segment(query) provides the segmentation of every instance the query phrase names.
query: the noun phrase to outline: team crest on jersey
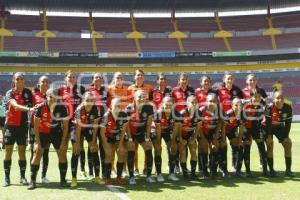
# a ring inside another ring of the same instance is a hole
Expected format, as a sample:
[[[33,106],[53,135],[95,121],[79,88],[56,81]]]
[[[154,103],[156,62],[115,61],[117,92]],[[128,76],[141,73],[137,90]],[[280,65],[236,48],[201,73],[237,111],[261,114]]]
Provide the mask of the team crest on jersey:
[[[233,95],[237,95],[237,91],[233,91]]]
[[[142,115],[144,119],[145,118],[147,117],[147,113],[144,112]]]
[[[58,118],[60,117],[60,113],[56,113],[55,117]]]
[[[282,117],[285,118],[287,118],[287,113],[283,113]]]
[[[26,94],[25,92],[24,96],[27,100],[29,96],[27,93]]]
[[[118,124],[121,125],[123,124],[123,120],[119,120]]]
[[[93,120],[95,118],[94,115],[90,115],[90,119]]]

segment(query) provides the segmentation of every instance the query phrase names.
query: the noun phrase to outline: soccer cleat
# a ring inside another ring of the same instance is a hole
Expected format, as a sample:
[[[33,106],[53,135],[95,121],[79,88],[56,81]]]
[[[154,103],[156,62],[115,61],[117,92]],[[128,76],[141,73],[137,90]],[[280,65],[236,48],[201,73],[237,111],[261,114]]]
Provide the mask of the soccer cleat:
[[[122,177],[124,178],[128,176],[127,172],[125,171],[122,172]]]
[[[148,176],[146,179],[147,182],[150,183],[155,183],[156,182],[155,179],[154,180],[152,176]]]
[[[77,187],[78,183],[77,182],[77,178],[72,178],[71,184],[70,187],[73,188]]]
[[[102,185],[107,182],[102,181],[104,180],[102,179],[98,176],[96,178],[95,176],[94,182],[97,184]]]
[[[45,177],[42,177],[41,180],[42,185],[43,184],[47,184],[51,182]]]
[[[60,180],[60,186],[64,188],[66,188],[70,187],[70,183],[69,185],[66,180],[62,180],[61,182]]]
[[[124,179],[120,177],[117,177],[116,181],[117,185],[126,185],[127,183],[128,182]]]
[[[113,170],[111,172],[111,178],[116,178],[117,176],[116,172],[117,171]]]
[[[241,172],[242,171],[236,171],[235,173],[235,177],[240,177],[238,178],[242,177]]]
[[[132,185],[136,185],[136,181],[134,177],[131,177],[129,180],[129,184]]]
[[[269,176],[272,178],[278,177],[277,172],[273,170],[271,172],[270,170]]]
[[[251,172],[246,172],[245,175],[246,178],[253,178],[253,176]]]
[[[138,169],[135,169],[134,172],[134,176],[139,176],[140,174]]]
[[[29,184],[27,189],[30,190],[32,190],[36,188],[36,182],[35,181],[31,181]]]
[[[223,171],[222,174],[223,179],[224,178],[228,178],[229,176],[228,172],[227,171]]]
[[[94,175],[89,175],[88,180],[92,180],[91,181],[95,179]]]
[[[87,178],[87,173],[84,171],[80,171],[80,175],[85,178]]]
[[[10,179],[5,178],[3,185],[3,187],[7,187],[10,186]]]
[[[296,176],[290,171],[286,171],[285,174],[286,177],[290,177],[291,178]]]
[[[180,172],[180,167],[176,166],[175,166],[174,170],[175,174],[179,174]]]
[[[24,177],[20,179],[20,184],[23,185],[28,185],[29,184],[26,178]]]
[[[112,179],[111,178],[107,178],[105,181],[105,185],[112,185]]]
[[[164,182],[165,181],[163,176],[161,175],[163,174],[158,174],[157,177],[157,182]]]
[[[173,173],[171,173],[168,177],[169,180],[175,181],[179,181],[179,178]]]

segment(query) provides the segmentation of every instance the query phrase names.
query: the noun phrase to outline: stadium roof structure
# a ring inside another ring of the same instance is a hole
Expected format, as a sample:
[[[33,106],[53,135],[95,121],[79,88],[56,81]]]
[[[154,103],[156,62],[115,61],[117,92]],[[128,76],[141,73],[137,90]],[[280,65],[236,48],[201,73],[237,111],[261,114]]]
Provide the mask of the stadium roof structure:
[[[40,10],[45,8],[50,11],[77,11],[83,12],[90,11],[97,12],[110,11],[114,12],[143,11],[147,12],[158,11],[167,11],[172,10],[189,12],[198,11],[224,11],[246,10],[263,9],[267,8],[268,4],[269,4],[271,8],[278,8],[298,6],[300,5],[299,0],[0,0],[0,5],[6,8],[11,9],[36,10]]]

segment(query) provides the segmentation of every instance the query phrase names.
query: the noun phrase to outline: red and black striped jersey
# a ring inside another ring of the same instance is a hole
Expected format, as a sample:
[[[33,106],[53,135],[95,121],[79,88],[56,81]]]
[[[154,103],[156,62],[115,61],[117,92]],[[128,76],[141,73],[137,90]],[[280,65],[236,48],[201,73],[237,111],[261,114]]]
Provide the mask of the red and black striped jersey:
[[[144,104],[140,112],[138,112],[138,111],[134,105],[135,104],[129,104],[126,109],[125,108],[127,114],[129,117],[129,127],[132,135],[138,135],[145,134],[147,129],[147,122],[148,118],[154,114],[153,110],[153,106],[149,104]]]
[[[224,112],[227,112],[230,108],[231,110],[231,104],[233,99],[236,98],[242,99],[243,98],[243,94],[240,88],[234,85],[233,85],[231,90],[229,90],[223,85],[222,87],[218,89],[218,93],[220,105],[220,109]]]
[[[199,115],[202,122],[201,129],[203,134],[207,135],[212,131],[216,130],[217,126],[218,127],[220,120],[219,111],[217,108],[214,112],[210,112],[207,108],[206,106],[203,106],[199,108]]]
[[[17,104],[30,107],[33,107],[32,91],[27,88],[24,88],[22,92],[18,92],[17,90],[13,89],[7,91],[5,99],[6,101],[7,113],[5,121],[5,124],[12,126],[19,126],[23,125],[27,126],[28,120],[28,114],[27,112],[23,112],[19,110],[14,108],[10,103],[11,100],[16,100]]]
[[[155,108],[155,110],[158,110],[160,108],[162,101],[165,96],[171,96],[172,89],[170,89],[172,88],[168,86],[163,90],[165,91],[161,91],[157,86],[153,91],[153,94],[152,92],[153,97],[152,97]]]
[[[186,90],[183,90],[180,86],[173,88],[172,92],[172,96],[174,100],[175,105],[175,109],[178,111],[180,111],[186,108],[186,101],[188,97],[195,94],[195,93],[194,89],[190,86],[187,86]]]
[[[67,117],[68,117],[68,115],[66,107],[64,105],[58,104],[54,106],[52,113],[51,112],[49,107],[47,101],[45,101],[41,104],[39,104],[35,113],[35,117],[40,119],[39,130],[40,133],[49,134],[52,132],[58,131],[62,128],[61,125],[62,124],[61,121]]]
[[[119,113],[116,119],[114,117],[111,111],[109,110],[104,114],[103,119],[101,123],[101,127],[105,127],[106,128],[106,132],[105,133],[106,137],[115,137],[120,134],[122,130],[122,126],[128,122],[128,117],[126,113],[122,111],[120,112]]]

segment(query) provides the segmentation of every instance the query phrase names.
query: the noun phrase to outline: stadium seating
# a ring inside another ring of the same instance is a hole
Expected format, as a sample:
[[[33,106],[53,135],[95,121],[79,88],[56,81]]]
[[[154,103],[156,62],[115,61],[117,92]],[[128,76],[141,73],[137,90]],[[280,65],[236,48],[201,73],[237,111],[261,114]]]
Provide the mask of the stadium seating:
[[[44,51],[44,42],[43,38],[31,37],[6,37],[5,40],[5,51]]]

